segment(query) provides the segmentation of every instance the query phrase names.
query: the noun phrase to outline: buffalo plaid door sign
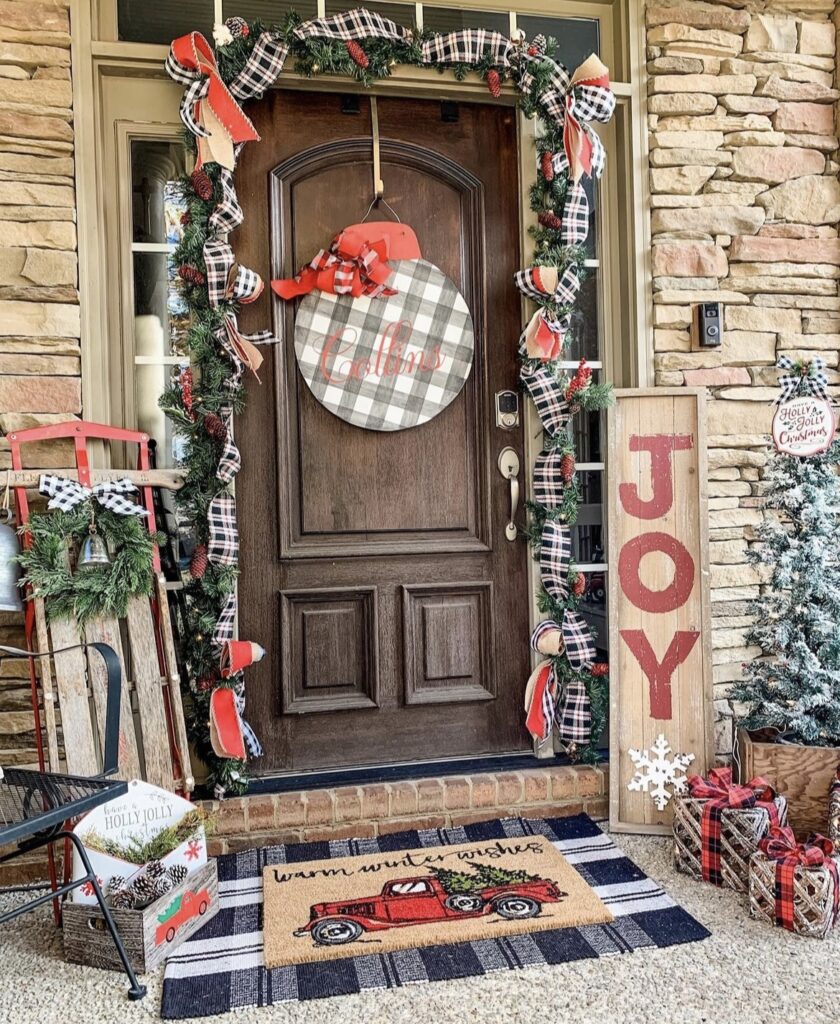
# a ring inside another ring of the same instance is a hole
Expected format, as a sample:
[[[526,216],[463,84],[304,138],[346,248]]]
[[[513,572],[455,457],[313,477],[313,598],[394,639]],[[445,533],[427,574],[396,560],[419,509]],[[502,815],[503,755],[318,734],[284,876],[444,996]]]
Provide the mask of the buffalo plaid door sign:
[[[458,396],[471,370],[474,354],[474,331],[468,306],[455,285],[437,267],[423,259],[389,261],[394,271],[387,283],[389,294],[356,296],[314,289],[302,299],[295,321],[295,351],[301,374],[316,399],[335,415],[359,427],[381,431],[401,430],[425,423],[445,409]]]

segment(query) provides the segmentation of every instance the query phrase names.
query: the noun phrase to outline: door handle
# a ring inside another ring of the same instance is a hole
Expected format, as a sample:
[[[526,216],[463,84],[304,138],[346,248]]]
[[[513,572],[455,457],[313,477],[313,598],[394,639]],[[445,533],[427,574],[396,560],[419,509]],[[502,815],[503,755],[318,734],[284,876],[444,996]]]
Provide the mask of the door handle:
[[[505,527],[505,537],[511,543],[516,540],[518,531],[514,520],[519,501],[519,485],[518,476],[520,468],[520,460],[515,450],[511,447],[505,447],[499,454],[497,462],[498,468],[502,476],[510,482],[510,518]]]

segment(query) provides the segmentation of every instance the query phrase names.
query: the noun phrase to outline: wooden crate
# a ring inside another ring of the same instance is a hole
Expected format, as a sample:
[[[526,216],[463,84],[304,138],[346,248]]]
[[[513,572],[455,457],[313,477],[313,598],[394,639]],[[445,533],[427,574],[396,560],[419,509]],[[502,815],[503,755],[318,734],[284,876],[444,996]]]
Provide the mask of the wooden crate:
[[[770,826],[770,816],[766,808],[755,807],[751,808],[724,808],[721,813],[721,840],[720,863],[723,886],[746,893],[748,883],[750,858],[757,850],[759,841],[766,835]],[[703,880],[701,824],[703,810],[706,800],[676,796],[674,800],[674,864],[676,869],[699,880]],[[776,797],[776,803],[780,826],[787,823],[786,802],[783,797]]]
[[[795,869],[794,880],[793,931],[799,935],[816,938],[826,938],[836,923],[834,904],[835,881],[826,866],[810,867],[799,865]],[[757,852],[750,861],[749,885],[750,916],[767,922],[772,925],[776,924],[775,904],[776,874],[776,862]]]
[[[189,875],[182,885],[142,910],[111,910],[112,914],[125,946],[130,962],[137,973],[145,973],[154,969],[176,948],[218,912],[219,906],[216,860],[212,859],[199,870]],[[114,942],[98,907],[67,902],[63,912],[63,925],[65,956],[68,961],[85,965],[123,971]],[[182,901],[181,908],[168,921],[158,921],[179,896]]]
[[[738,730],[738,745],[741,767],[741,780],[746,781],[757,776],[763,777],[781,794],[787,797],[789,822],[801,841],[811,832],[826,833],[828,826],[828,805],[830,784],[840,763],[840,749],[833,747],[815,747],[757,741],[747,730]]]

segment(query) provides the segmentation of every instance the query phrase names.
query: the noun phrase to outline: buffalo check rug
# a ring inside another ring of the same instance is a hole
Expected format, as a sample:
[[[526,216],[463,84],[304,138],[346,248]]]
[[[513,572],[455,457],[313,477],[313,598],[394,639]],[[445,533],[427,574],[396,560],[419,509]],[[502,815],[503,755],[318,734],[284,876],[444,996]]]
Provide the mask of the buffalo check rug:
[[[587,815],[564,818],[495,820],[449,829],[412,830],[376,838],[282,845],[250,850],[218,858],[220,909],[217,915],[167,959],[161,1013],[166,1020],[215,1015],[234,1009],[321,998],[432,981],[455,979],[517,968],[549,965],[703,940],[710,933],[624,855]],[[529,836],[545,836],[593,889],[613,916],[612,922],[563,928],[329,960],[266,969],[264,962],[263,917],[263,870],[268,866],[452,845]]]

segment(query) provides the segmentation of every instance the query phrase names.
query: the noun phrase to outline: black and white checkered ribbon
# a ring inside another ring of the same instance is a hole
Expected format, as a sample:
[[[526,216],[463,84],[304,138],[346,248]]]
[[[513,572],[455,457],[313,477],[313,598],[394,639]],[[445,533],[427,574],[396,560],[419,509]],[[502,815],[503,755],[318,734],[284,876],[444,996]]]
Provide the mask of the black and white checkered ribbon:
[[[570,417],[570,409],[557,378],[544,366],[533,366],[523,363],[520,372],[520,378],[534,402],[539,417],[544,430],[549,436],[553,436],[567,425]]]
[[[567,684],[563,699],[557,702],[555,716],[558,739],[567,744],[575,743],[581,745],[586,745],[590,742],[592,717],[590,700],[584,682],[579,679],[571,679]]]
[[[243,737],[248,753],[251,757],[261,757],[263,753],[263,748],[252,727],[244,718],[245,701],[244,684],[234,688],[234,698],[237,711],[239,715]]]
[[[586,242],[589,232],[589,204],[585,190],[581,182],[570,183],[564,203],[562,214],[561,241],[562,245],[580,245]]]
[[[51,474],[41,474],[39,481],[39,494],[49,497],[48,508],[69,511],[84,502],[95,500],[105,508],[117,514],[127,516],[148,516],[148,511],[138,504],[123,497],[124,494],[136,492],[138,488],[127,478],[101,482],[89,488],[82,485],[77,481]]]
[[[278,33],[266,31],[260,34],[254,47],[241,71],[230,83],[229,87],[232,94],[242,101],[259,97],[276,81],[282,70],[288,55],[288,48]]]
[[[493,64],[505,70],[510,67],[514,45],[510,39],[498,32],[477,28],[435,35],[423,41],[421,45],[421,59],[423,63],[434,64],[475,64],[487,53],[491,56]]]
[[[777,368],[787,371],[797,371],[793,373],[787,372],[779,376],[779,384],[782,392],[776,400],[778,404],[788,401],[795,397],[809,395],[827,401],[831,400],[828,391],[828,378],[824,371],[826,363],[821,357],[815,357],[808,362],[798,362],[785,355],[781,355],[777,361]]]
[[[225,483],[231,483],[240,470],[242,463],[239,450],[233,440],[232,433],[232,425],[233,411],[232,406],[226,405],[219,409],[219,415],[226,428],[226,434],[222,452],[216,473],[216,478]]]
[[[237,610],[237,600],[236,591],[231,591],[227,596],[221,613],[216,623],[212,640],[213,644],[220,647],[226,642],[234,639]]]
[[[293,33],[296,38],[302,40],[309,38],[329,38],[347,41],[371,38],[397,41],[411,36],[411,31],[380,15],[361,7],[332,16],[313,19],[303,23],[296,28]]]
[[[540,571],[541,581],[547,593],[555,600],[562,603],[568,601],[570,596],[568,577],[572,551],[571,530],[567,524],[548,519],[543,526],[540,548]],[[572,668],[578,672],[595,661],[596,653],[588,625],[580,614],[570,607],[566,607],[560,624],[567,657]]]
[[[239,542],[236,520],[236,509],[234,496],[227,492],[221,492],[212,499],[208,508],[208,530],[209,534],[207,550],[210,562],[217,565],[234,565],[238,562]]]
[[[217,308],[225,299],[246,304],[258,298],[263,288],[263,282],[259,274],[237,263],[231,246],[226,242],[216,238],[210,238],[205,243],[203,251],[206,271],[208,294],[210,304]]]
[[[561,306],[570,306],[574,304],[580,287],[580,280],[576,265],[570,264],[558,275],[557,282],[551,290],[545,286],[544,279],[553,268],[549,268],[533,266],[516,272],[514,278],[516,285],[525,296],[541,303],[551,300]]]

